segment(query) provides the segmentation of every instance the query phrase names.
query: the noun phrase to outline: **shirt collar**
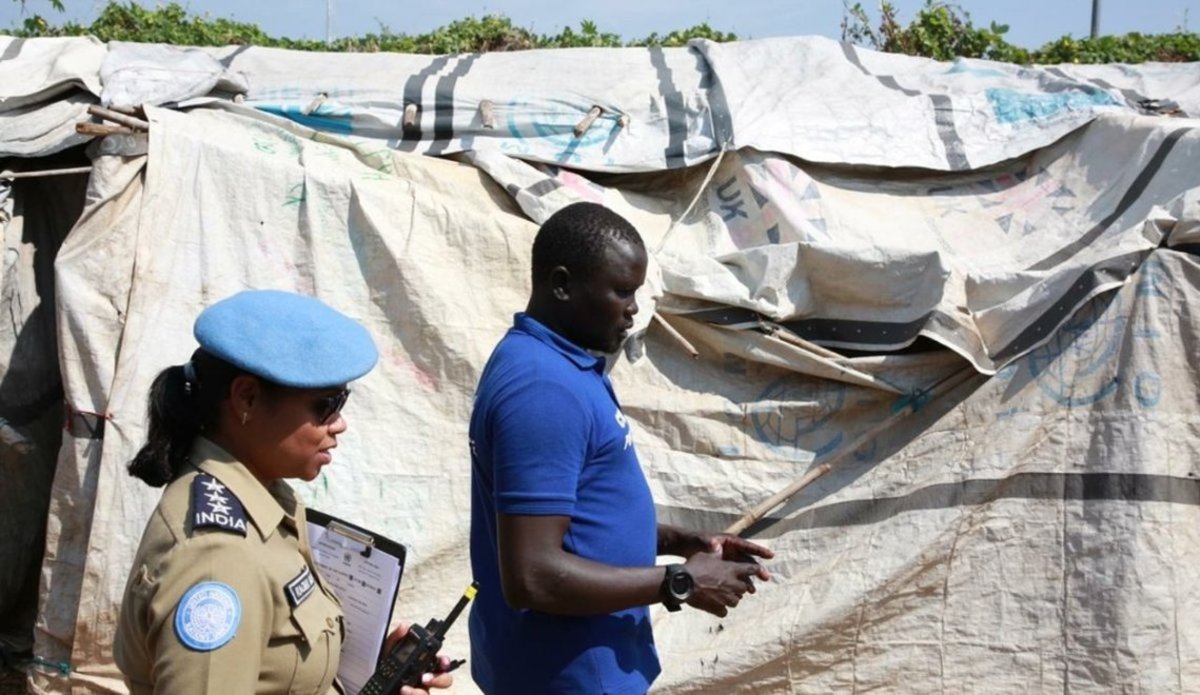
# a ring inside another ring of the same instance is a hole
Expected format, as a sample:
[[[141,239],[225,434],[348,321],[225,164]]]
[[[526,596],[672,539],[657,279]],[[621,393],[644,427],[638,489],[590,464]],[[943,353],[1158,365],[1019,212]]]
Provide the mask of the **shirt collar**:
[[[200,470],[214,477],[229,489],[238,499],[264,540],[270,537],[281,522],[285,522],[295,530],[297,523],[296,516],[300,508],[291,488],[282,481],[274,481],[269,488],[265,486],[240,462],[218,445],[203,437],[197,437],[192,449],[190,458]]]
[[[522,311],[514,315],[513,329],[531,335],[568,359],[580,369],[591,369],[602,373],[605,363],[604,358],[595,356],[584,349],[558,334],[540,322]]]

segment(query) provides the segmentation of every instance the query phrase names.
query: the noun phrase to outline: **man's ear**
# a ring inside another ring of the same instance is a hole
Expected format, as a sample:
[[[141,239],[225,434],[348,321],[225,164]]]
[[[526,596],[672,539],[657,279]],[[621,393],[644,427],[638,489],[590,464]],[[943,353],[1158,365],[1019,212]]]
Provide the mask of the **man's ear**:
[[[571,278],[569,270],[562,266],[556,266],[550,273],[549,281],[552,295],[556,300],[563,301],[569,301],[571,293]]]

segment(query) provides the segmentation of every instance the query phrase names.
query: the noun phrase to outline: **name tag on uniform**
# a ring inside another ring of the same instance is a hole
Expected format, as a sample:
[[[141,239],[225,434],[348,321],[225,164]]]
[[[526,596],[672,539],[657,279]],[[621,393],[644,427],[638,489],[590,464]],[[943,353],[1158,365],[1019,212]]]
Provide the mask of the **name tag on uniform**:
[[[247,524],[245,512],[241,502],[227,487],[208,474],[200,474],[193,479],[192,490],[193,529],[211,527],[245,536],[247,535]]]
[[[315,578],[306,564],[301,573],[285,585],[285,592],[288,598],[290,604],[293,608],[298,606],[311,595],[315,587]]]

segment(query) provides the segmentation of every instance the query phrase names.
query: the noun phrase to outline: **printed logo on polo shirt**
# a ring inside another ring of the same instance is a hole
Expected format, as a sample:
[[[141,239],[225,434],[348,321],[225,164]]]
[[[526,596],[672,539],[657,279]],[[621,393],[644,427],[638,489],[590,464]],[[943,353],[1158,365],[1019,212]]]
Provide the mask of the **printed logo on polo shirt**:
[[[192,482],[193,529],[211,527],[246,536],[247,528],[245,512],[240,500],[224,485],[209,474],[199,474]]]
[[[625,430],[625,438],[623,450],[624,448],[626,450],[633,446],[633,441],[631,427],[629,422],[619,409],[615,411],[615,419],[618,425]]]

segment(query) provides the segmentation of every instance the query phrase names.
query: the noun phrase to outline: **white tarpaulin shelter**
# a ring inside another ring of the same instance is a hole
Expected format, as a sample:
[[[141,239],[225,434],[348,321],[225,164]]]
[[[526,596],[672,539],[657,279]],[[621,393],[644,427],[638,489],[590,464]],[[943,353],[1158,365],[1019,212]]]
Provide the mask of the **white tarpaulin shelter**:
[[[300,53],[261,48],[183,49],[78,40],[0,40],[0,156],[42,157],[72,147],[87,103],[145,104],[150,134],[111,136],[90,147],[93,162],[82,215],[57,252],[54,275],[57,352],[67,413],[50,498],[34,650],[36,691],[121,691],[110,653],[117,607],[138,537],[158,495],[124,472],[143,436],[146,388],[157,371],[190,355],[192,319],[203,306],[248,286],[310,292],[366,324],[383,352],[379,367],[356,386],[335,466],[300,492],[311,505],[403,540],[411,551],[397,614],[419,621],[446,611],[468,580],[469,469],[465,433],[475,382],[490,351],[528,295],[529,248],[539,221],[570,201],[599,200],[629,217],[654,256],[636,336],[611,371],[663,520],[717,530],[825,460],[839,465],[752,530],[777,552],[772,581],[722,621],[695,611],[655,617],[664,670],[655,692],[1186,692],[1200,681],[1200,409],[1190,353],[1200,337],[1200,120],[1200,72],[1195,65],[1028,68],[964,59],[951,64],[877,53],[822,39],[780,39],[673,49],[597,49],[453,56]],[[650,315],[655,313],[700,352],[698,361]],[[466,626],[455,627],[448,651],[466,654]],[[571,131],[595,105],[603,113],[580,137]],[[1184,118],[1151,113],[1169,101]],[[464,673],[456,691],[474,691]]]

